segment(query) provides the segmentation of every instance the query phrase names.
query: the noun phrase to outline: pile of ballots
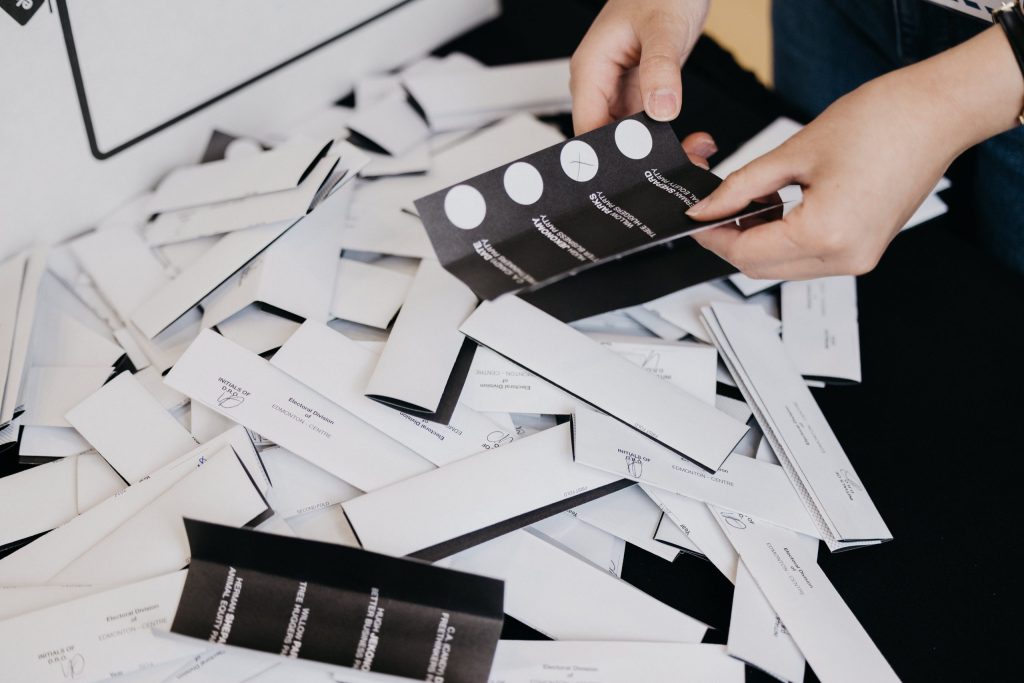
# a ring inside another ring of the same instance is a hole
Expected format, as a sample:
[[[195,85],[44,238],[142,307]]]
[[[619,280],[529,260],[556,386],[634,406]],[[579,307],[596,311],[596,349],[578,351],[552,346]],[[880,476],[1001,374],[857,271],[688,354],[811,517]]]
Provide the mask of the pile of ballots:
[[[456,53],[358,81],[353,107],[330,106],[273,133],[216,132],[198,163],[172,170],[152,189],[69,241],[37,247],[0,262],[0,459],[0,657],[5,681],[227,682],[409,680],[455,683],[741,681],[748,664],[785,681],[801,681],[808,663],[823,681],[896,680],[892,669],[815,562],[820,540],[828,552],[882,543],[892,538],[855,467],[859,453],[845,453],[807,387],[861,381],[855,281],[847,276],[803,282],[760,282],[726,271],[687,236],[708,226],[685,219],[685,209],[714,189],[719,178],[689,162],[669,127],[638,114],[569,141],[539,117],[570,110],[566,60],[491,67]],[[704,558],[735,585],[730,631],[707,644],[709,626],[621,580],[627,542],[669,563],[681,552]],[[778,144],[798,127],[780,119],[724,163],[734,166]],[[736,220],[764,221],[800,201],[795,187],[773,201],[749,206]],[[551,640],[499,640],[506,614]],[[933,195],[912,223],[945,210]]]

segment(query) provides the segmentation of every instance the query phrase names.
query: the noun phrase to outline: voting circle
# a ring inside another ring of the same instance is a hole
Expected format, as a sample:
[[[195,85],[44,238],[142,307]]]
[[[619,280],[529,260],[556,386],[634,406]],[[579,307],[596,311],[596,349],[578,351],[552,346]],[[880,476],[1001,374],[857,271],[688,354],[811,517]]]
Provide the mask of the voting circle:
[[[1021,102],[1004,102],[1024,84],[1024,4],[946,0],[743,0],[564,0],[378,0],[355,2],[56,0],[0,3],[0,42],[14,57],[4,63],[0,136],[0,548],[0,680],[21,683],[689,683],[1015,680],[1019,582],[1007,526],[1018,492],[1019,388],[1024,382],[1024,280],[1011,266],[1015,242],[993,249],[978,226],[1016,204],[986,174],[994,154],[1008,161]],[[952,163],[938,164],[908,200],[892,175],[883,192],[845,196],[911,152],[885,150],[843,177],[826,154],[879,139],[834,101],[863,103],[861,83],[913,109],[884,85],[892,73],[857,52],[864,39],[878,64],[891,57],[900,78],[943,64],[944,94],[980,119],[998,110],[1001,119]],[[797,221],[810,214],[821,232],[854,224],[860,241],[888,244],[868,273],[816,252],[791,262],[734,256],[785,228],[788,250],[804,249]],[[988,58],[984,77],[960,82],[958,58],[976,53]],[[890,235],[880,240],[878,208],[900,201]],[[774,276],[753,278],[734,266],[750,262]]]

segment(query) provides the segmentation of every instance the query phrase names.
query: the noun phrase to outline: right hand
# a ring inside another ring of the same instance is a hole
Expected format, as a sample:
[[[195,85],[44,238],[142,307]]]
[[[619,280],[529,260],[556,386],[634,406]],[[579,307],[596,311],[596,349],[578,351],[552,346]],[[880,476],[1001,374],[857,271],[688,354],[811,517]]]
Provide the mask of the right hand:
[[[701,33],[710,0],[608,0],[578,47],[571,60],[571,86],[575,134],[581,134],[642,110],[656,120],[667,121],[677,117],[681,109],[682,97],[681,68]]]

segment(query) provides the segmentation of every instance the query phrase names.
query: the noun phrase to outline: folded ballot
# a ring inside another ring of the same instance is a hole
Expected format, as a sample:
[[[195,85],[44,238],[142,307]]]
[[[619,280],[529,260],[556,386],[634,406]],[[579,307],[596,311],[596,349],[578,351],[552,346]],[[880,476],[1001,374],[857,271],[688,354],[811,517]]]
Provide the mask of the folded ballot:
[[[494,450],[484,451],[451,464],[350,500],[342,505],[349,522],[364,548],[394,555],[410,555],[434,561],[628,485],[615,476],[573,463],[569,425],[563,424]],[[402,524],[394,524],[392,514],[404,512]],[[444,495],[444,505],[438,505],[438,494]]]
[[[710,470],[718,468],[747,430],[746,425],[706,404],[696,397],[649,373],[595,341],[514,296],[507,296],[481,304],[460,329],[466,335],[663,445]]]
[[[305,659],[418,680],[475,683],[486,680],[503,622],[503,587],[501,581],[347,547],[185,520],[192,559],[171,631],[218,645],[231,645],[278,654],[291,659]]]
[[[641,113],[527,156],[417,200],[416,207],[442,264],[471,288],[481,298],[490,299],[507,292],[528,287],[540,287],[586,269],[676,239],[708,225],[688,218],[684,212],[719,185],[719,178],[689,162],[669,124],[655,122]]]
[[[817,404],[789,357],[770,320],[759,307],[737,304],[713,304],[703,310],[703,319],[724,361],[755,415],[765,435],[823,539],[832,551],[891,540],[892,536]]]

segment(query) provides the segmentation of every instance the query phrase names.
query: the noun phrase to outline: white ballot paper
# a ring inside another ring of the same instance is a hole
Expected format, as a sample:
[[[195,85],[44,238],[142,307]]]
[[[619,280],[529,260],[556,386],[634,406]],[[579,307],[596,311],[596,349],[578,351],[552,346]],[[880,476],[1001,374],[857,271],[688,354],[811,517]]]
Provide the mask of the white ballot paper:
[[[14,323],[13,337],[9,345],[9,356],[5,358],[6,377],[2,386],[2,407],[0,407],[0,426],[10,422],[20,405],[22,398],[22,384],[27,374],[27,366],[30,353],[30,343],[33,331],[39,296],[39,290],[46,267],[49,247],[38,246],[27,252],[24,261],[24,268],[19,287],[10,292],[18,291],[18,296],[12,299],[16,304],[16,315]],[[7,342],[0,342],[0,347],[7,347]],[[0,333],[0,339],[5,335]]]
[[[318,142],[294,142],[283,144],[270,150],[251,155],[190,166],[179,167],[162,180],[148,206],[149,211],[154,214],[295,188],[330,147],[330,143]]]
[[[66,418],[127,482],[135,483],[175,458],[193,449],[196,444],[188,431],[168,412],[159,403],[130,372],[123,372],[68,412]]]
[[[838,682],[871,681],[880,683],[900,680],[812,556],[806,556],[801,550],[806,547],[798,534],[723,508],[712,508],[718,522],[739,554],[760,589],[784,624],[809,664],[821,680]]]
[[[302,217],[290,230],[236,274],[219,286],[203,300],[203,327],[215,326],[255,302],[301,319],[328,320],[332,294],[328,286],[311,287],[310,283],[328,283],[335,273],[340,244],[337,226],[343,219],[350,196],[349,188],[342,188],[320,203],[314,212]]]
[[[386,330],[403,304],[412,280],[411,276],[371,263],[366,263],[350,258],[342,258],[338,261],[335,276],[335,284],[330,312],[333,317]]]
[[[859,383],[861,379],[861,367],[856,282],[855,276],[836,276],[809,280],[784,282],[781,287],[782,331],[783,343],[794,365],[803,377],[821,380]]]
[[[652,500],[637,486],[630,486],[622,490],[578,506],[569,512],[581,521],[611,534],[647,551],[669,562],[673,561],[678,554],[679,549],[659,542],[654,539],[662,514],[657,504]],[[699,552],[694,543],[689,543],[687,549],[695,552]]]
[[[438,563],[442,566],[505,580],[505,613],[556,640],[612,641],[634,641],[700,643],[708,626],[668,606],[622,580],[555,546],[526,530],[518,530],[459,553]]]
[[[196,401],[266,437],[361,490],[368,491],[431,469],[432,465],[401,444],[334,404],[258,356],[209,330],[204,330],[166,377],[167,383]]]
[[[730,655],[759,668],[784,681],[802,681],[805,669],[805,659],[782,622],[761,591],[742,560],[738,565],[727,639],[727,650]],[[799,556],[813,562],[816,556],[817,542],[813,546]]]
[[[289,220],[233,232],[224,236],[198,259],[141,303],[132,313],[131,320],[146,337],[151,339],[165,330],[225,281],[289,230],[296,222]]]
[[[430,130],[424,120],[408,102],[404,92],[397,88],[392,94],[366,106],[360,103],[354,113],[348,118],[346,125],[348,129],[383,149],[387,154],[397,157],[406,153],[425,142],[430,135]]]
[[[4,642],[4,676],[6,680],[62,683],[69,680],[87,683],[125,675],[144,667],[150,667],[198,653],[208,646],[201,641],[163,637],[153,631],[167,631],[176,611],[185,580],[186,571],[178,571],[49,607],[0,622],[0,641]]]
[[[358,418],[375,427],[436,465],[441,466],[475,453],[499,447],[514,440],[514,432],[502,427],[484,415],[463,406],[456,406],[449,425],[438,423],[385,406],[363,395],[363,391],[378,361],[379,354],[364,345],[350,339],[324,325],[306,321],[272,358],[272,364]]]
[[[103,501],[59,527],[0,560],[0,584],[13,585],[35,585],[50,582],[59,572],[145,508],[191,473],[208,461],[227,445],[241,458],[250,476],[265,490],[267,483],[254,447],[244,428],[235,428],[182,456],[144,480]]]
[[[484,346],[479,346],[476,350],[460,399],[462,403],[482,412],[529,413],[551,415],[569,415],[586,404],[540,377]]]
[[[366,395],[389,405],[418,412],[433,413],[438,410],[464,341],[458,327],[472,311],[477,301],[470,289],[433,260],[425,259],[421,263],[393,327],[387,343],[365,390]]]
[[[591,410],[578,410],[573,417],[573,449],[576,462],[674,493],[737,510],[805,534],[818,535],[815,526],[782,468],[741,455],[731,455],[713,475],[681,458],[677,454],[607,416]]]
[[[707,644],[644,642],[527,641],[501,640],[498,645],[489,680],[493,683],[578,683],[582,681],[589,683],[743,683],[746,677],[743,664],[727,655],[723,646]]]
[[[747,431],[747,426],[690,394],[644,371],[583,334],[512,295],[483,303],[460,328],[468,336],[669,448],[693,460],[709,470],[716,470]]]
[[[493,67],[448,69],[435,68],[406,76],[403,80],[406,87],[423,110],[434,132],[478,127],[518,111],[546,114],[570,111],[571,97],[568,86],[569,78],[569,59],[556,59]]]
[[[589,562],[597,568],[607,571],[620,578],[623,567],[625,548],[625,541],[605,531],[577,519],[569,510],[536,522],[527,528],[544,539],[573,553]]]
[[[337,157],[328,157],[320,160],[296,188],[276,192],[244,197],[219,203],[162,213],[144,228],[145,236],[150,245],[157,246],[219,234],[280,221],[294,220],[305,214],[309,209],[317,192],[328,177],[337,162]]]
[[[572,449],[569,425],[565,424],[525,438],[498,449],[479,453],[446,466],[344,502],[342,506],[363,548],[398,556],[414,555],[434,560],[568,508],[573,500],[585,499],[587,494],[599,495],[600,489],[616,485],[620,478],[572,463]],[[402,517],[402,524],[393,523],[396,512]],[[438,504],[438,495],[444,496],[443,504]]]
[[[93,585],[110,585],[138,580],[184,567],[189,561],[189,547],[181,518],[186,517],[240,527],[258,518],[269,510],[266,502],[238,457],[230,447],[226,446],[211,457],[65,567],[52,578],[53,583]]]
[[[101,388],[106,380],[112,373],[112,367],[96,366],[79,367],[73,366],[35,366],[30,368],[25,386],[24,412],[19,422],[24,426],[47,427],[71,427],[63,416],[73,407]]]
[[[267,490],[266,497],[276,514],[286,518],[326,508],[362,494],[358,489],[285,449],[276,446],[263,449],[260,456],[274,485]]]
[[[738,555],[725,535],[720,529],[714,516],[707,505],[697,500],[640,484],[642,489],[664,512],[667,517],[681,529],[707,559],[731,582],[735,584],[737,571]]]
[[[760,308],[742,305],[715,304],[704,310],[704,319],[724,360],[756,417],[823,539],[832,551],[890,540],[892,536],[857,476],[849,460],[802,378],[789,359],[781,340],[771,332],[767,317]]]
[[[726,302],[737,303],[743,300],[721,282],[704,282],[677,291],[643,304],[644,308],[655,313],[666,321],[705,342],[712,343],[700,319],[701,308],[715,302]]]
[[[76,513],[77,467],[73,456],[51,462],[0,478],[0,546],[27,538],[50,530],[72,518]]]

